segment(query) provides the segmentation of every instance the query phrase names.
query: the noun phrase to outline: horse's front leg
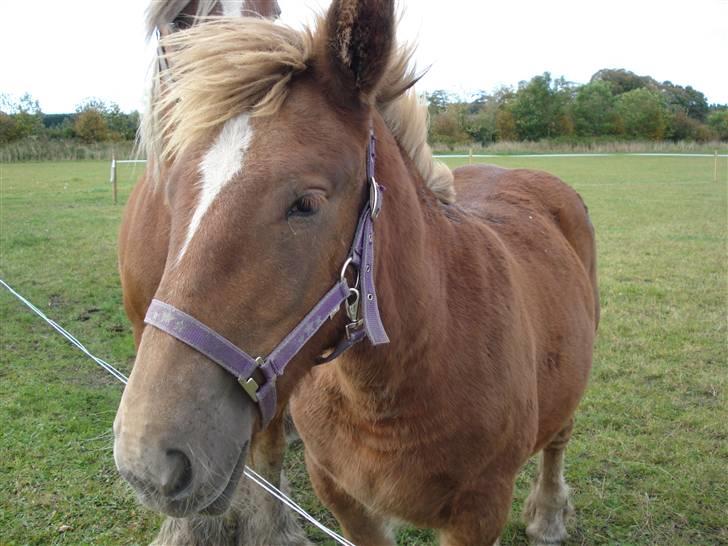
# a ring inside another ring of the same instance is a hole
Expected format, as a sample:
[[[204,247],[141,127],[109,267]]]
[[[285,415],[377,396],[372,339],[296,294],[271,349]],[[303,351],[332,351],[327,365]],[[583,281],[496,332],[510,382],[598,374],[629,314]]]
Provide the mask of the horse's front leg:
[[[249,479],[243,478],[234,498],[232,508],[237,514],[239,534],[239,545],[255,545],[266,546],[270,545],[293,546],[310,545],[293,511]],[[285,425],[289,411],[285,408],[271,420],[265,430],[255,435],[252,441],[248,462],[249,466],[267,480],[289,494],[287,481],[283,472],[283,464],[287,445]]]
[[[282,410],[271,420],[266,429],[253,436],[247,463],[259,474],[276,486],[280,487],[284,459],[287,446],[285,422],[288,415],[288,408]]]
[[[501,477],[487,479],[470,485],[467,490],[460,492],[454,503],[452,513],[456,514],[451,520],[446,528],[440,530],[440,546],[498,546],[500,535],[507,522],[511,506],[515,475],[510,476],[504,473]]]
[[[325,470],[317,465],[306,452],[306,465],[315,493],[327,508],[331,511],[338,521],[346,538],[358,546],[396,546],[394,534],[387,520],[374,513],[339,487]]]

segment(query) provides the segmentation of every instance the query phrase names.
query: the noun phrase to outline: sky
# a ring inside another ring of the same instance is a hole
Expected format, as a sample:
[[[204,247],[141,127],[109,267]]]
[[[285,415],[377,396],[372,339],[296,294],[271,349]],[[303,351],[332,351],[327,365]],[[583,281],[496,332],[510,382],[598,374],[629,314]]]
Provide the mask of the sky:
[[[579,84],[588,82],[592,74],[602,68],[622,68],[663,81],[692,86],[705,94],[710,103],[728,103],[728,0],[612,0],[604,3],[585,0],[408,0],[398,1],[403,14],[398,30],[399,39],[417,43],[417,67],[430,70],[417,86],[418,92],[444,89],[466,96],[479,90],[492,91],[501,86],[513,86],[545,71]],[[72,112],[83,99],[94,97],[118,103],[123,111],[143,110],[147,71],[156,48],[144,41],[143,14],[148,0],[0,0],[3,25],[0,34],[0,92],[16,97],[26,92],[32,93],[46,113]],[[285,22],[296,27],[311,19],[313,11],[326,9],[328,0],[279,0]]]

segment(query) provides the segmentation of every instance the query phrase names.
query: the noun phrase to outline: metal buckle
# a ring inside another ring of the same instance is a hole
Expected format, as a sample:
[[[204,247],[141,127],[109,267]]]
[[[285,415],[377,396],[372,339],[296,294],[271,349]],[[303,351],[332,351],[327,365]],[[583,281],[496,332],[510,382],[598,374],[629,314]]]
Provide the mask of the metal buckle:
[[[348,317],[352,322],[356,322],[358,320],[358,316],[360,297],[360,292],[355,288],[349,288],[349,295],[346,300],[346,312]],[[349,302],[349,298],[354,297],[353,302]]]
[[[255,380],[251,377],[246,380],[239,376],[238,381],[239,383],[252,400],[257,403],[258,401],[257,393],[259,386]]]
[[[363,324],[363,319],[359,319],[350,323],[346,325],[345,330],[346,328],[346,335],[348,340],[352,340],[354,336],[361,328]]]
[[[241,386],[254,402],[258,402],[257,392],[261,386],[253,379],[251,371],[251,376],[247,378],[242,377],[238,377],[238,381]],[[258,368],[262,367],[265,363],[265,359],[261,357],[257,357],[255,361]]]

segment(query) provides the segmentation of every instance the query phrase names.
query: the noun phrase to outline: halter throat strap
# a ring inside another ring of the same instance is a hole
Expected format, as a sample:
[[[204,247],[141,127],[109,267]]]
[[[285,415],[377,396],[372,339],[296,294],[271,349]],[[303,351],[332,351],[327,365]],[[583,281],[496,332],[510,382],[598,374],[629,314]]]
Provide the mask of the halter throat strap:
[[[366,337],[374,345],[386,344],[389,340],[381,320],[374,281],[374,236],[373,223],[381,209],[383,187],[377,183],[374,176],[375,158],[375,134],[370,131],[366,163],[366,171],[370,196],[360,215],[351,249],[342,269],[340,279],[319,301],[298,324],[273,350],[267,357],[254,358],[208,326],[170,304],[153,299],[147,311],[144,322],[170,335],[201,353],[233,375],[260,409],[264,428],[275,414],[277,403],[275,379],[283,374],[287,365],[326,322],[337,314],[344,303],[349,321],[345,335],[331,354],[316,361],[320,363],[331,361]],[[354,268],[356,281],[353,287],[349,286],[346,274],[348,267]]]

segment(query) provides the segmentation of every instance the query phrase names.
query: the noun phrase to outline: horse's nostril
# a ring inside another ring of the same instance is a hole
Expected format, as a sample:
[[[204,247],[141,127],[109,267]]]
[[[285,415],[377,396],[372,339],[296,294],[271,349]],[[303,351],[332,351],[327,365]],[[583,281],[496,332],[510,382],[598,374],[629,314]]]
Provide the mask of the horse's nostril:
[[[165,471],[160,478],[160,492],[166,497],[175,497],[185,490],[190,484],[192,480],[192,474],[191,463],[188,457],[182,452],[178,450],[167,450],[166,455],[167,462]]]

